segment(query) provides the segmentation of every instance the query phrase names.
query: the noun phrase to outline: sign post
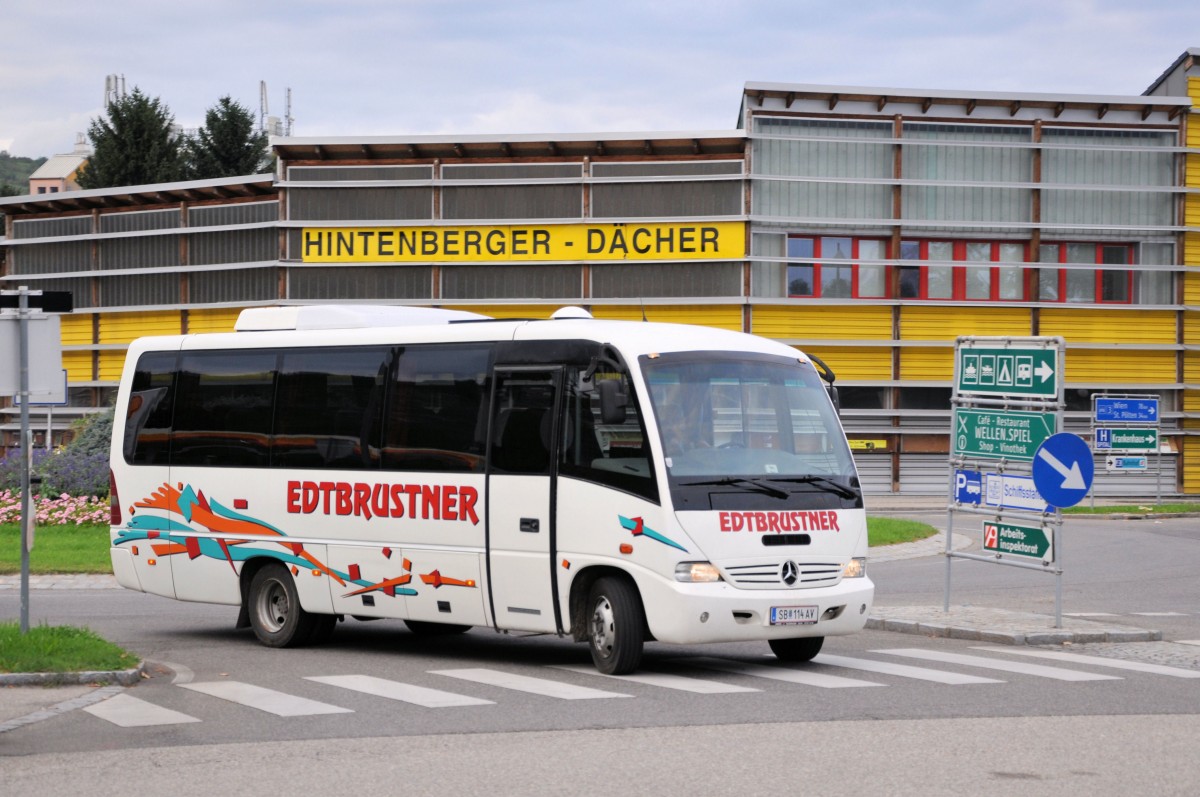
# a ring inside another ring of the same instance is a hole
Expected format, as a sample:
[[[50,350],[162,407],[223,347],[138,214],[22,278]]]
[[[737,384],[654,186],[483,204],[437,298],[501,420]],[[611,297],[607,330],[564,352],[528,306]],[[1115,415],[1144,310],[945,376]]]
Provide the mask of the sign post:
[[[1087,444],[1074,435],[1060,435],[1063,408],[1064,339],[1057,337],[989,337],[963,336],[956,341],[950,459],[951,477],[946,546],[945,611],[949,611],[953,559],[962,558],[1052,573],[1056,578],[1056,628],[1062,625],[1061,513],[1057,510],[1066,496],[1042,491],[1038,473],[1047,467],[1057,479],[1056,489],[1084,497],[1087,487],[1078,493],[1078,483],[1092,481],[1092,460]],[[956,512],[983,515],[983,554],[954,551],[951,543]],[[1087,453],[1086,467],[1073,447],[1069,456],[1061,447],[1070,445],[1066,438],[1074,439]]]
[[[53,339],[44,334],[36,337],[31,335],[32,308],[38,308],[51,312],[70,312],[72,308],[71,293],[31,291],[24,285],[15,292],[0,292],[0,309],[16,309],[16,340],[18,372],[14,391],[10,385],[6,390],[3,383],[14,380],[0,379],[0,392],[16,396],[20,407],[20,436],[22,457],[21,490],[21,527],[20,632],[24,634],[29,632],[29,597],[30,555],[33,545],[34,518],[32,508],[31,483],[33,436],[30,426],[29,407],[33,393],[31,382],[31,338],[40,343],[40,351],[48,351],[49,355],[43,358],[39,353],[39,374],[45,374],[47,365],[56,377],[61,371],[61,341],[59,337],[57,319],[53,325],[46,325],[43,331],[52,331]],[[43,384],[37,384],[38,392],[50,392]],[[5,323],[12,319],[0,316]],[[39,375],[39,383],[45,379]]]

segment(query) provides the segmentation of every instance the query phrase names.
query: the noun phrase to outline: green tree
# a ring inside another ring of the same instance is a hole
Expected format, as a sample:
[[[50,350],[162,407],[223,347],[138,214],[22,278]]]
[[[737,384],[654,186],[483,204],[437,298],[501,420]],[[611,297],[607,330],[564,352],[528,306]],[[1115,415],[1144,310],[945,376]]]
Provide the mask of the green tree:
[[[173,129],[174,117],[166,106],[157,98],[149,98],[136,86],[129,95],[109,104],[105,116],[91,120],[88,132],[94,153],[78,174],[77,180],[81,188],[90,189],[178,181],[186,176],[187,166],[180,138]]]
[[[255,118],[245,107],[225,95],[206,111],[205,122],[194,139],[189,141],[190,176],[197,180],[258,174],[269,165],[267,133],[256,130]]]

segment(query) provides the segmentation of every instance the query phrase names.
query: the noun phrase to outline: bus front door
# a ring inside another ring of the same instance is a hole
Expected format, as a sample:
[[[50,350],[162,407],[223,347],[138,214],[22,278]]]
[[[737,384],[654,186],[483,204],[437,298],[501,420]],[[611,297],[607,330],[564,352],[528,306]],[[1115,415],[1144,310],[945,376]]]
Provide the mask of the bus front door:
[[[555,562],[555,469],[559,432],[558,411],[563,369],[542,367],[496,369],[490,427],[487,487],[487,574],[491,615],[496,628],[548,632],[560,632],[562,623],[555,597],[557,593]]]

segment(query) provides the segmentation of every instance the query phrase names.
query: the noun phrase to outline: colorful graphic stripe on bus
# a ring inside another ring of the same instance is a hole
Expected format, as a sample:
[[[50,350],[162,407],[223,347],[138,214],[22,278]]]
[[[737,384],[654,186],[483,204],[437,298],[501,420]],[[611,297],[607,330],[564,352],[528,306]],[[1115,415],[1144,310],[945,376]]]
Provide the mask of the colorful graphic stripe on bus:
[[[687,553],[688,552],[686,548],[656,531],[644,525],[644,519],[640,517],[632,518],[633,519],[618,515],[619,521],[622,527],[630,531],[633,536],[643,536],[654,540]]]
[[[358,577],[358,565],[352,566],[353,574],[334,570],[305,550],[302,543],[288,541],[286,533],[270,524],[229,509],[188,485],[181,485],[177,488],[165,483],[149,497],[133,504],[137,508],[167,511],[168,516],[131,515],[127,528],[119,530],[116,546],[146,540],[158,557],[186,553],[190,559],[203,557],[228,561],[236,575],[235,561],[245,561],[257,556],[266,556],[299,568],[316,570],[327,575],[342,586],[353,585],[361,587],[347,595],[378,591],[390,596],[419,594],[416,590],[403,586],[411,581],[411,573],[375,582]],[[282,546],[284,550],[263,549],[252,545],[271,537],[282,538],[266,541]],[[404,563],[406,571],[412,564],[406,559]],[[202,536],[206,532],[215,536]]]

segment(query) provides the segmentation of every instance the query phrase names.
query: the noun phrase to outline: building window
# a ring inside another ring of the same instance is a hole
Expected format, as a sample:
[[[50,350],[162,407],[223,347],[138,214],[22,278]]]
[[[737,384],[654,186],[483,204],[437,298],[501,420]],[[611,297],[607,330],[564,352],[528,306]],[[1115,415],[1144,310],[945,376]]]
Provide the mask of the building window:
[[[1062,268],[1044,267],[1039,270],[1039,300],[1045,302],[1130,304],[1133,299],[1133,271],[1127,267],[1133,263],[1133,247],[1125,244],[1056,243],[1041,245],[1040,252],[1041,263],[1060,263]],[[1097,268],[1097,266],[1126,266],[1126,268]]]
[[[788,296],[796,298],[886,298],[887,265],[869,261],[886,259],[886,242],[882,240],[834,236],[811,237],[795,236],[788,238],[787,247],[788,266],[787,271],[787,284]],[[860,260],[868,261],[863,265]]]

